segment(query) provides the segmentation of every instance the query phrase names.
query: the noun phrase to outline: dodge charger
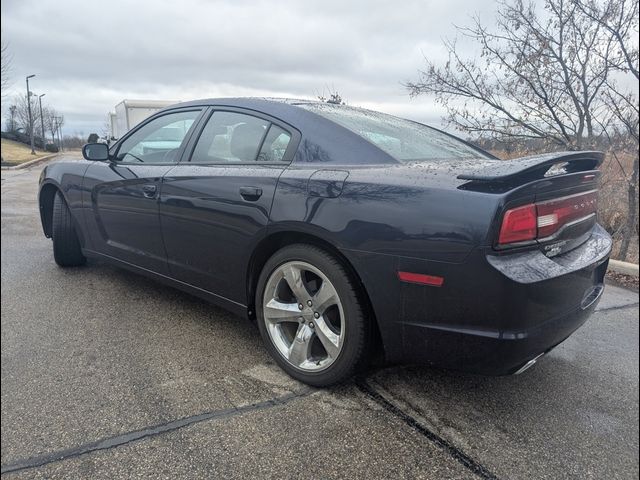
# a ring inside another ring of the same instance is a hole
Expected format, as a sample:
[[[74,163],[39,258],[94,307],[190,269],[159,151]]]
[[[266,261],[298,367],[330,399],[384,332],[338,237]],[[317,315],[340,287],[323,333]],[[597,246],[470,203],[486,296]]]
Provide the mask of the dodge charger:
[[[83,149],[84,160],[52,162],[41,173],[38,203],[45,236],[52,238],[54,262],[63,267],[78,266],[95,257],[192,293],[255,322],[270,354],[288,374],[311,385],[322,386],[345,380],[377,356],[388,362],[426,363],[490,375],[521,373],[578,329],[593,311],[603,291],[611,239],[596,221],[601,152],[588,151],[559,152],[503,161],[454,136],[419,123],[353,107],[301,100],[236,98],[194,101],[171,106],[143,121],[114,144],[87,144]]]

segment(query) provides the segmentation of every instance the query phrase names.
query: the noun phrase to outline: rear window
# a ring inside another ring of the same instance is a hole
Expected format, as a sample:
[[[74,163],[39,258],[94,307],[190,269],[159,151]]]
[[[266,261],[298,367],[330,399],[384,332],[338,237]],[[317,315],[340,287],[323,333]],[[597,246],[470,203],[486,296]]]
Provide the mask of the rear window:
[[[473,147],[462,141],[437,130],[421,124],[382,113],[357,108],[318,103],[316,104],[299,104],[298,106],[318,114],[344,127],[369,141],[396,159],[405,162],[423,160],[441,160],[483,158],[491,158],[480,150]]]

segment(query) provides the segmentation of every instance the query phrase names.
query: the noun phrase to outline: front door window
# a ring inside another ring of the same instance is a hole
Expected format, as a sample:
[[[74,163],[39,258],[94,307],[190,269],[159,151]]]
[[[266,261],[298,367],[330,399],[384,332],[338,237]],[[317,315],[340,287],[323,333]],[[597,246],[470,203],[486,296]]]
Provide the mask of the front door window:
[[[200,112],[198,110],[169,113],[161,116],[144,125],[123,141],[116,154],[116,161],[123,163],[142,164],[146,163],[157,164],[178,162],[177,154]]]

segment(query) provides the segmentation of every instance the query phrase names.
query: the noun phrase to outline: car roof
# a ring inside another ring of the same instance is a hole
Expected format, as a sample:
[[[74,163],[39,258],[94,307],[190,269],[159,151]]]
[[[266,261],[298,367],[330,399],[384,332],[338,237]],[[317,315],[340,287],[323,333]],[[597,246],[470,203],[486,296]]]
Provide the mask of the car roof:
[[[262,106],[272,104],[277,104],[294,105],[316,103],[323,103],[318,100],[299,98],[277,97],[218,97],[216,98],[197,99],[191,101],[183,102],[173,105],[173,107],[181,106],[202,105],[206,105],[237,104]]]
[[[326,103],[315,100],[288,98],[251,97],[237,97],[235,98],[213,98],[196,100],[174,104],[161,111],[167,111],[178,108],[201,106],[234,107],[259,112],[276,118],[298,130],[302,134],[301,148],[298,148],[294,163],[308,162],[330,164],[363,164],[398,163],[395,159],[362,137],[319,114],[304,108],[299,105]],[[332,104],[343,109],[354,107]]]
[[[179,103],[173,105],[167,106],[165,110],[184,107],[195,106],[222,106],[243,108],[260,112],[271,115],[295,126],[295,121],[301,121],[300,113],[305,111],[298,105],[323,103],[316,100],[288,98],[262,97],[231,97],[229,98],[213,98],[201,99]]]

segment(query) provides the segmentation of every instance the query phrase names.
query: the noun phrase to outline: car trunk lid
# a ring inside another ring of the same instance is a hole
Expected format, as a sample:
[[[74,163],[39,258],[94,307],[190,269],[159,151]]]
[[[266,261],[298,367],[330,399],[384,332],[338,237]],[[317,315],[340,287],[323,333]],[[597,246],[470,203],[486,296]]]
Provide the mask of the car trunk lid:
[[[604,158],[604,153],[596,151],[581,151],[579,152],[561,152],[522,157],[514,160],[494,162],[459,174],[457,178],[463,180],[468,180],[475,183],[511,185],[520,184],[539,179],[563,174],[596,170],[601,164]]]
[[[601,152],[582,152],[564,152],[541,155],[483,165],[460,174],[456,178],[467,181],[458,188],[493,193],[502,194],[503,200],[497,212],[492,233],[496,250],[501,251],[537,246],[548,256],[555,256],[578,247],[588,239],[596,222],[597,198],[600,173],[597,169],[605,158]]]

